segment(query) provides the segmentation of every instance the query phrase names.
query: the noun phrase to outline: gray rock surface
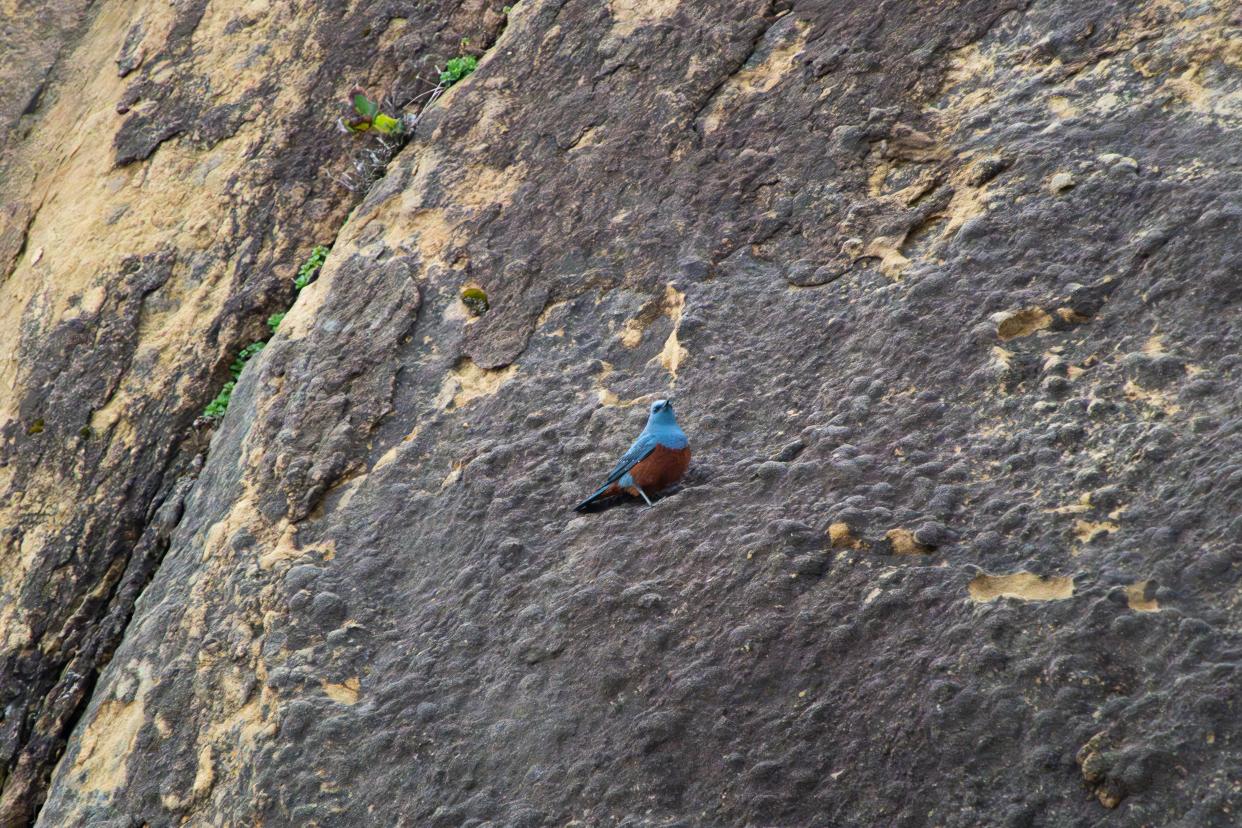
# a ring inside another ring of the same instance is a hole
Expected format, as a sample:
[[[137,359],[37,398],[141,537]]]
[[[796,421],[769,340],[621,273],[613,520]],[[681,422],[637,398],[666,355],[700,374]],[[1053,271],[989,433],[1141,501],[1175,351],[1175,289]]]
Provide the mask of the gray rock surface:
[[[57,765],[38,825],[557,825],[1230,826],[1238,810],[1242,458],[1242,177],[1238,165],[1241,19],[1228,3],[707,3],[522,0],[476,72],[424,114],[415,136],[345,223],[324,269],[243,377],[174,524],[163,556]],[[648,509],[628,502],[589,516],[569,511],[640,429],[646,400],[672,394],[696,456],[686,483]],[[491,309],[476,318],[459,301],[464,286],[483,288]]]

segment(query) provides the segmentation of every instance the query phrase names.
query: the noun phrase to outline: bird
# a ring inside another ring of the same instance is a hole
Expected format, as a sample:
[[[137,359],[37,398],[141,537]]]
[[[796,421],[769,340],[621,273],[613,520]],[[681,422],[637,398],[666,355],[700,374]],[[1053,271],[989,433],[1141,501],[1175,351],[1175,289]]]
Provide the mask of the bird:
[[[670,400],[661,399],[652,402],[645,428],[622,457],[600,488],[576,506],[575,511],[584,511],[588,506],[602,499],[625,493],[641,496],[648,506],[652,505],[649,493],[654,494],[680,481],[689,466],[691,455],[688,438],[679,426]]]

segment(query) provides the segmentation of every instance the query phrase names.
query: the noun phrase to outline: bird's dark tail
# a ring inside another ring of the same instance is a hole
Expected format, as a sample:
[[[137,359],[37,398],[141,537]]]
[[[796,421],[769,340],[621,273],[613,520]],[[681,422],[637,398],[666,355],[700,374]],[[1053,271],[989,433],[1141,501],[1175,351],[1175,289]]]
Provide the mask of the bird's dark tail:
[[[605,484],[593,494],[574,507],[575,511],[580,512],[584,511],[590,506],[605,497],[612,484]]]

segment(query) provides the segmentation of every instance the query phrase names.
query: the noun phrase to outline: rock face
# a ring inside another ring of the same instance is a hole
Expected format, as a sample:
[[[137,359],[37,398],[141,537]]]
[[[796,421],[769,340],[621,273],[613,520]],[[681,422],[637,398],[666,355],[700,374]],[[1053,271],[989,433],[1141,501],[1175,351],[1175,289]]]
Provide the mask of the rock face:
[[[0,169],[0,465],[0,814],[5,825],[81,825],[1233,825],[1239,808],[1242,515],[1242,172],[1242,19],[1230,2],[846,3],[523,0],[510,11],[480,3],[109,2],[66,24],[39,101],[13,124]],[[413,137],[364,197],[335,185],[366,140],[334,132],[335,102],[354,84],[412,90],[462,47],[484,52],[477,71],[423,112]],[[648,399],[673,395],[696,456],[686,484],[648,509],[628,503],[588,516],[570,512],[640,428]],[[226,415],[214,430],[192,425],[234,357],[293,296],[289,280],[312,244],[335,242],[325,266],[241,377]],[[460,301],[467,286],[487,294],[486,313]]]

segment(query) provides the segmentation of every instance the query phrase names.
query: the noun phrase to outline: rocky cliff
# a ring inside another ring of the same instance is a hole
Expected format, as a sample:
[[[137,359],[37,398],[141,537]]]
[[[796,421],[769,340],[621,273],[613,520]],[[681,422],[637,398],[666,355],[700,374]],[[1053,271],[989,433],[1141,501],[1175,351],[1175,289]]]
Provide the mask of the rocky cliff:
[[[464,0],[7,3],[0,130],[0,823],[6,826],[321,825],[1232,826],[1241,807],[1242,333],[1242,15],[1230,0],[940,2]],[[696,456],[685,484],[649,508],[626,503],[589,515],[572,512],[642,425],[646,401],[672,395]],[[366,163],[378,139],[337,131],[340,101],[359,83],[418,122],[385,166]],[[241,371],[223,417],[201,417],[245,345],[268,337],[267,316],[289,309],[270,340]],[[478,69],[427,105],[447,58],[478,55]],[[333,248],[314,282],[296,291],[293,278],[316,244]]]

